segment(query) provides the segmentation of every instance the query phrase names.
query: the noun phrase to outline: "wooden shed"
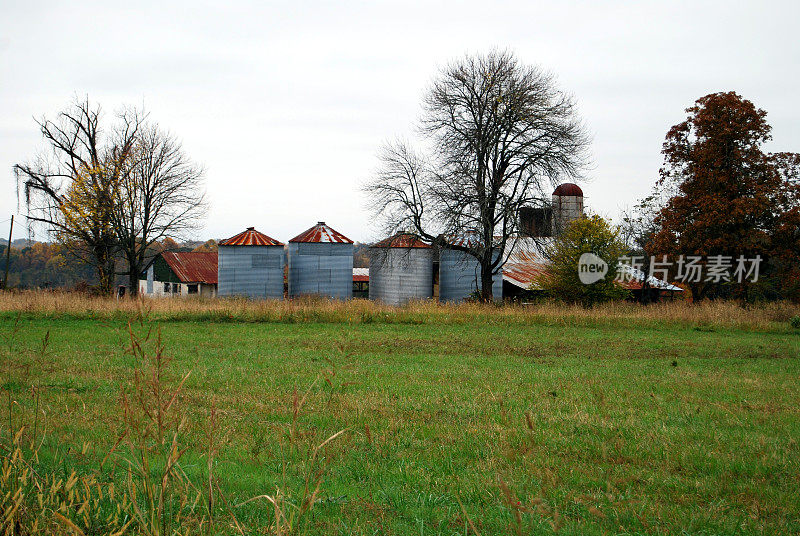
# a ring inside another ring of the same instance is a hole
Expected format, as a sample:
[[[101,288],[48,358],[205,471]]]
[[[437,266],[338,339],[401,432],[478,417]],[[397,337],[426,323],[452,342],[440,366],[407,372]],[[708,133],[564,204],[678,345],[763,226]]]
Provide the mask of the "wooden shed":
[[[140,276],[139,289],[140,294],[146,296],[192,296],[215,297],[217,293],[217,252],[164,252],[155,257]]]

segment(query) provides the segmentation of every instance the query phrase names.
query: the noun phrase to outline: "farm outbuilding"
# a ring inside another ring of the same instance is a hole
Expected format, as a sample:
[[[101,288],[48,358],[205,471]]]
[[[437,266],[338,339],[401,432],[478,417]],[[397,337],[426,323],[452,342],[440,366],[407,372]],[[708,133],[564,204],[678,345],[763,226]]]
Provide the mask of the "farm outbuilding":
[[[556,237],[518,237],[513,241],[511,249],[507,253],[507,261],[503,267],[503,291],[505,299],[515,301],[524,301],[541,294],[542,290],[541,282],[548,272],[549,261],[546,253],[556,242]]]
[[[370,266],[369,299],[377,300],[390,305],[401,305],[415,299],[431,298],[433,294],[433,248],[412,234],[401,233],[370,246]]]
[[[442,248],[439,253],[439,300],[443,302],[460,302],[471,297],[482,288],[480,280],[481,274],[480,263],[475,257],[461,250]],[[447,240],[451,245],[472,246],[478,238],[476,233],[468,233],[463,236]],[[493,298],[497,301],[502,300],[502,273],[496,273],[493,278],[492,286]]]
[[[541,293],[543,289],[541,282],[548,276],[549,262],[545,251],[553,246],[555,238],[551,237],[541,238],[521,237],[515,241],[507,262],[503,268],[503,291],[505,299],[525,301]],[[617,271],[623,275],[622,279],[617,279],[616,283],[631,292],[631,299],[638,301],[656,301],[667,298],[673,299],[676,293],[682,292],[684,289],[652,276],[648,276],[644,272],[629,265],[622,264],[612,268],[610,277],[615,277]]]
[[[220,242],[218,246],[219,296],[243,296],[253,298],[262,298],[283,299],[284,291],[284,271],[285,259],[284,244],[250,227],[243,232]]]
[[[318,222],[317,224],[289,241],[288,248],[288,293],[290,297],[306,295],[315,295],[343,300],[352,298],[353,290],[353,241],[333,229],[324,222]]]
[[[191,296],[214,297],[217,293],[217,254],[212,252],[163,252],[152,260],[141,274],[139,284],[139,294],[146,296],[160,296],[164,297],[179,296]]]

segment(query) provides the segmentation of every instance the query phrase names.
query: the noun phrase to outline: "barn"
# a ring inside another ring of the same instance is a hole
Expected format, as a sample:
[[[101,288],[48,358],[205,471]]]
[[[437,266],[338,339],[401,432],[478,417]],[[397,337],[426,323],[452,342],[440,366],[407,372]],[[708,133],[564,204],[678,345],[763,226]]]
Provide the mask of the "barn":
[[[140,276],[139,287],[139,293],[144,296],[167,297],[175,296],[180,297],[192,296],[213,297],[217,296],[217,254],[213,252],[164,252],[157,255],[148,265]]]

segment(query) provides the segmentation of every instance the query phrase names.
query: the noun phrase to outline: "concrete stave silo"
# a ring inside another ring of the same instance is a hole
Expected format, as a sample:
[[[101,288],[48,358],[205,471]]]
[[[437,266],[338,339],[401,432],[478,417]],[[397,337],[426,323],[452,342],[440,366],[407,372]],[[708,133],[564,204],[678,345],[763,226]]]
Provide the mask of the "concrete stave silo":
[[[552,212],[553,236],[558,236],[564,231],[571,221],[579,218],[583,215],[584,205],[584,198],[583,193],[580,187],[573,183],[562,183],[554,191],[552,197]]]
[[[284,299],[284,271],[285,259],[284,244],[257,231],[252,226],[243,232],[220,242],[218,246],[218,296],[242,296],[252,298]]]
[[[319,221],[317,224],[289,241],[288,248],[288,293],[290,297],[306,295],[314,295],[344,300],[352,298],[353,276],[353,242],[324,223]]]
[[[389,305],[403,305],[413,300],[431,298],[433,294],[433,248],[413,235],[401,233],[376,244],[369,248],[370,269],[369,299],[380,301]]]

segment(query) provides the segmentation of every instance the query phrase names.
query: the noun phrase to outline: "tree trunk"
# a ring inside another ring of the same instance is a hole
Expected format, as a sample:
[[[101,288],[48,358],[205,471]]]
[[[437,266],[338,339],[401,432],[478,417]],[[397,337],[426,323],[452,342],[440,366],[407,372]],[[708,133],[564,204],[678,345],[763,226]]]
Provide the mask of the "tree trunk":
[[[647,305],[650,301],[650,291],[651,287],[647,280],[645,279],[642,284],[641,289],[641,303]],[[645,278],[646,276],[647,272],[645,272]]]
[[[98,253],[97,258],[98,264],[97,268],[98,272],[98,293],[103,296],[108,296],[112,294],[115,275],[113,260],[109,261],[109,254]]]
[[[484,258],[481,263],[481,302],[486,303],[491,303],[493,300],[493,280],[491,266],[491,256],[488,260]]]
[[[127,273],[128,275],[128,287],[127,291],[129,296],[134,297],[138,296],[139,284],[139,275],[142,270],[143,261],[135,254],[135,248],[125,248],[129,250],[125,252],[126,261],[128,269]]]
[[[132,267],[129,272],[128,289],[129,296],[134,298],[138,296],[139,282],[139,272]]]
[[[689,285],[691,290],[692,294],[693,303],[699,303],[707,298],[708,291],[710,286],[702,283],[694,283]]]

